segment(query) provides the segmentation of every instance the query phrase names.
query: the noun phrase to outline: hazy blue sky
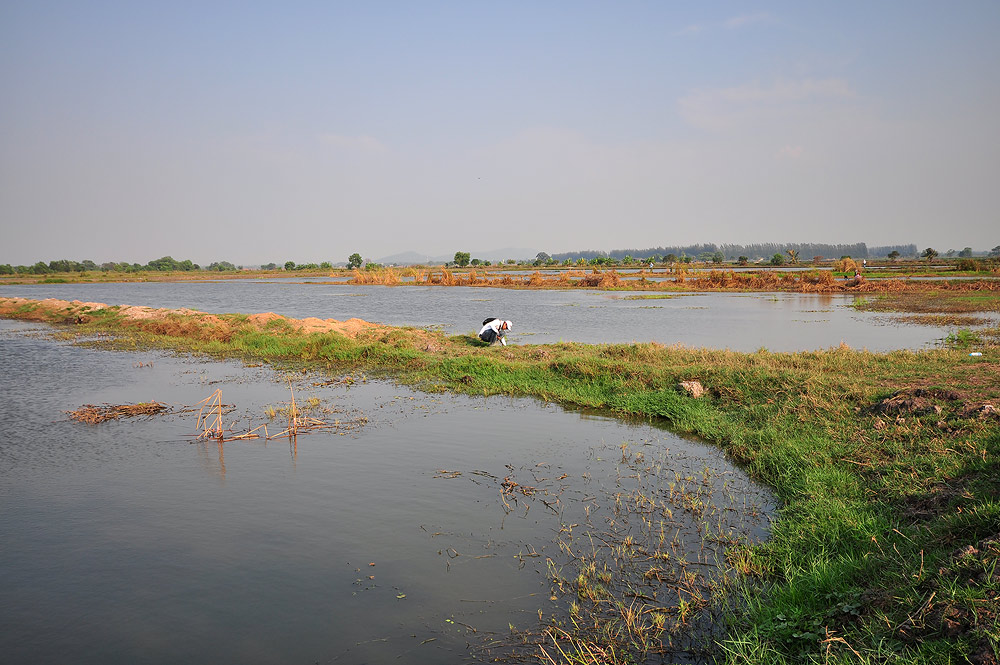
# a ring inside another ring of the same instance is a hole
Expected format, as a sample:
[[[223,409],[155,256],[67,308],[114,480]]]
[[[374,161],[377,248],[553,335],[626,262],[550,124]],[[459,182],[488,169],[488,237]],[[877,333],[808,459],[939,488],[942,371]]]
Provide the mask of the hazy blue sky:
[[[372,259],[406,250],[436,255],[523,246],[549,252],[699,243],[814,242],[915,243],[921,247],[990,249],[1000,241],[1000,1],[767,3],[596,2],[186,2],[5,0],[0,6],[0,263],[26,264],[55,258],[144,261],[168,254],[198,262],[343,261],[354,251]]]

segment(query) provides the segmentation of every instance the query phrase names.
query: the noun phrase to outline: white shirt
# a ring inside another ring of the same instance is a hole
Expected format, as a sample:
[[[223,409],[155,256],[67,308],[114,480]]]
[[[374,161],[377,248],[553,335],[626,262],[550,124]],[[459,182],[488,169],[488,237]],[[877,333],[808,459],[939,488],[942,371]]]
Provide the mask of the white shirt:
[[[502,345],[506,346],[505,335],[504,337],[506,331],[500,329],[504,322],[502,319],[492,319],[483,326],[479,333],[480,337],[486,330],[492,329],[496,333],[498,338]]]

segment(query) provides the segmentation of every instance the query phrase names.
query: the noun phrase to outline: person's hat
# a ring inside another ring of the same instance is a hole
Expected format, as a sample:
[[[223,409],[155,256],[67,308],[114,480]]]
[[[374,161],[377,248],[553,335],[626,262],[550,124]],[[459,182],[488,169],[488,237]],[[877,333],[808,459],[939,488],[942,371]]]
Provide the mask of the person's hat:
[[[512,328],[512,322],[508,320],[507,320],[503,322],[504,325],[506,330],[511,330]]]

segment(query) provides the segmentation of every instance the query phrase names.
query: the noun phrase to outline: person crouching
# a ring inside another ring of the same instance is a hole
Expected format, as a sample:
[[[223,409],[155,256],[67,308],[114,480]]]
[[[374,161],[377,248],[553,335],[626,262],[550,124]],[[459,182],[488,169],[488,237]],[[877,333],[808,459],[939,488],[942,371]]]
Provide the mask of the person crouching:
[[[491,345],[498,341],[504,346],[506,346],[505,334],[512,329],[512,322],[508,320],[501,320],[497,318],[488,318],[483,321],[483,326],[478,335],[481,340]]]

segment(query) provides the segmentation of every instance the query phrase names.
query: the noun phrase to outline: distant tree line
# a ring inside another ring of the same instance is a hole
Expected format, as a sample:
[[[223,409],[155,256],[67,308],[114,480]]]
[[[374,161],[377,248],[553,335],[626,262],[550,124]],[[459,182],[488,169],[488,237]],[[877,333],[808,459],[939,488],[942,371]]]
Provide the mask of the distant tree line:
[[[92,260],[76,261],[64,259],[51,261],[47,263],[40,261],[30,266],[21,265],[13,266],[6,264],[0,264],[0,274],[41,274],[95,271],[114,272],[169,271],[186,271],[201,270],[200,266],[189,260],[177,261],[168,255],[159,259],[153,260],[145,264],[122,262],[106,262],[99,265]],[[225,265],[232,266],[229,262],[214,263],[212,269],[224,269],[217,266]]]
[[[606,258],[614,260],[620,260],[626,257],[644,257],[656,261],[671,255],[680,259],[690,257],[701,260],[713,260],[721,254],[726,260],[735,260],[742,256],[753,258],[768,258],[778,254],[785,254],[790,250],[803,257],[821,257],[827,259],[835,259],[847,256],[854,258],[884,258],[894,251],[905,257],[917,257],[918,251],[916,244],[877,246],[869,247],[864,243],[841,244],[799,243],[778,244],[774,243],[762,243],[746,245],[709,243],[683,246],[670,246],[641,249],[616,249],[609,252],[594,250],[553,254],[551,258],[558,262]]]
[[[227,261],[217,261],[203,267],[188,259],[177,260],[168,255],[144,264],[124,262],[107,262],[98,264],[91,260],[77,261],[63,259],[51,261],[47,263],[40,261],[30,266],[20,265],[0,264],[0,274],[45,274],[95,271],[132,273],[145,271],[154,272],[178,271],[182,272],[203,270],[220,272],[242,270],[244,266],[239,266]],[[293,261],[287,261],[284,265],[284,270],[332,269],[332,262],[297,264]],[[281,266],[275,263],[261,265],[262,270],[280,270]]]

